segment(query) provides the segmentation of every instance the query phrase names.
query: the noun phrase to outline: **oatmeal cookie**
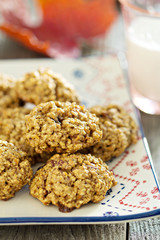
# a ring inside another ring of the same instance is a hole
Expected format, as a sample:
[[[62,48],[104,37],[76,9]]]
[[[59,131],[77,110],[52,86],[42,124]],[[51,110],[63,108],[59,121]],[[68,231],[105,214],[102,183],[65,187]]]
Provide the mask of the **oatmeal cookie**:
[[[39,70],[29,73],[27,73],[21,81],[18,81],[16,85],[16,89],[19,97],[24,101],[33,103],[37,105],[44,102],[59,100],[58,101],[66,102],[65,101],[80,103],[77,95],[75,91],[71,85],[63,78],[57,74],[53,73],[52,70],[48,69],[39,69]]]
[[[32,169],[29,162],[26,157],[25,153],[19,150],[12,144],[5,141],[0,141],[0,199],[3,200],[7,200],[13,197],[17,191],[18,191],[31,180],[32,176]]]
[[[102,136],[102,132],[99,128],[99,121],[97,117],[89,112],[84,106],[79,106],[74,103],[66,102],[52,102],[54,101],[40,104],[33,109],[30,114],[25,116],[26,126],[26,138],[30,146],[34,147],[37,153],[47,152],[68,153],[72,153],[77,151],[83,148],[91,146],[100,141]]]
[[[20,101],[16,93],[15,88],[16,81],[11,77],[3,74],[0,74],[0,108],[17,107],[20,105]]]
[[[26,114],[29,114],[30,110],[22,107],[17,107],[19,108],[14,108],[2,109],[2,111],[0,111],[0,138],[9,142],[11,142],[16,146],[21,148],[21,143],[22,145],[24,144],[23,135],[25,128],[25,123],[24,119]]]
[[[34,197],[40,200],[43,204],[47,205],[52,204],[58,206],[59,210],[63,212],[68,212],[85,204],[91,201],[96,203],[104,199],[106,193],[110,188],[116,184],[113,174],[110,170],[109,172],[107,165],[99,158],[90,155],[80,154],[63,154],[61,155],[57,154],[47,161],[47,163],[40,169],[36,173],[30,185],[30,194]]]
[[[2,109],[0,112],[0,139],[6,141],[13,143],[16,147],[20,148],[23,151],[27,153],[27,156],[33,165],[36,162],[44,162],[50,158],[51,154],[48,155],[43,153],[44,154],[37,154],[33,148],[27,144],[24,135],[26,127],[25,126],[25,115],[29,114],[31,110],[21,107],[17,107],[19,108],[14,108]]]
[[[122,107],[115,105],[109,104],[111,105],[105,106],[95,106],[89,109],[90,112],[96,114],[100,121],[100,129],[102,130],[103,134],[101,141],[85,151],[85,152],[89,152],[97,157],[100,157],[103,161],[107,161],[111,159],[112,157],[116,157],[123,153],[125,149],[131,145],[132,143],[136,143],[138,139],[138,128],[136,124],[132,118]]]

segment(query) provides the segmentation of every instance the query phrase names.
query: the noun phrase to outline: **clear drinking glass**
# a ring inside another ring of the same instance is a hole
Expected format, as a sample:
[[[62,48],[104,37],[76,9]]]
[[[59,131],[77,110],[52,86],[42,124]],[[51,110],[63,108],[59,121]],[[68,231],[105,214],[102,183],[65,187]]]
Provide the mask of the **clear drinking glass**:
[[[128,64],[128,69],[130,85],[131,95],[134,104],[141,110],[147,113],[160,115],[160,0],[119,0],[121,4],[123,17],[124,21],[126,40],[126,48]]]

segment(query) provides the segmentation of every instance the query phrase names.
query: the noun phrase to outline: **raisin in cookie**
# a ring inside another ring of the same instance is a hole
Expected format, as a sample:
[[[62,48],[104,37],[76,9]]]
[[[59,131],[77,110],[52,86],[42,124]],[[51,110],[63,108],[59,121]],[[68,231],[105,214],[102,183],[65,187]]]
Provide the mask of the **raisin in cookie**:
[[[3,74],[0,74],[0,108],[17,107],[20,105],[20,101],[16,93],[15,88],[16,81],[13,78]]]
[[[18,94],[19,97],[24,101],[33,103],[37,105],[44,102],[52,101],[56,100],[64,102],[66,101],[79,103],[79,100],[77,95],[75,91],[71,85],[63,78],[57,74],[53,73],[52,70],[48,69],[39,69],[39,70],[29,73],[25,74],[24,78],[17,82],[16,86],[16,90]]]
[[[8,199],[13,197],[17,191],[18,191],[31,180],[32,176],[32,169],[29,162],[26,157],[25,153],[19,150],[12,144],[5,141],[0,141],[0,199],[3,200],[8,200]]]
[[[113,173],[109,171],[107,165],[99,158],[94,157],[89,154],[85,155],[86,154],[63,154],[61,155],[57,154],[47,161],[47,163],[42,168],[37,171],[30,185],[30,194],[34,197],[40,200],[43,204],[47,205],[52,204],[58,206],[59,210],[63,212],[68,212],[85,204],[91,201],[96,203],[104,199],[106,193],[110,188],[116,184],[114,178]]]
[[[48,152],[67,153],[72,153],[77,151],[83,148],[91,146],[100,141],[102,136],[102,132],[99,127],[99,120],[96,116],[92,114],[83,106],[76,105],[75,103],[65,102],[54,102],[53,101],[49,102],[40,104],[33,109],[25,118],[26,124],[26,139],[29,145],[35,148],[36,153]]]
[[[96,114],[100,121],[100,129],[102,130],[103,134],[101,141],[92,147],[85,151],[89,152],[97,157],[100,157],[103,161],[107,161],[111,159],[112,157],[116,157],[123,153],[125,149],[133,143],[136,143],[138,139],[138,129],[136,124],[132,118],[122,107],[115,105],[109,104],[111,105],[105,106],[95,106],[89,109],[90,112]]]

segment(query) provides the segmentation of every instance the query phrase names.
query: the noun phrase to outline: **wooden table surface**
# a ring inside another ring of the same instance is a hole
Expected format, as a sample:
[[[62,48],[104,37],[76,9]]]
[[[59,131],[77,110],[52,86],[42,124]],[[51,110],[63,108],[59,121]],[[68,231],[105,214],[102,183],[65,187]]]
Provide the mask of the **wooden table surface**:
[[[0,226],[0,240],[33,240],[48,240],[52,239],[57,240],[61,239],[66,240],[76,240],[74,239],[83,240],[89,240],[93,239],[97,240],[106,239],[113,240],[134,239],[138,240],[139,239],[157,240],[160,239],[160,218],[154,218],[146,220],[133,222],[126,224],[124,223],[120,224],[86,225],[63,225],[59,226],[53,225],[54,226],[48,225],[20,226]],[[160,116],[152,116],[141,112],[140,113],[145,134],[148,141],[153,160],[155,170],[160,183]],[[0,34],[0,59],[28,58],[40,58],[45,57],[40,54],[31,51],[27,49],[18,43],[10,39],[1,33]],[[124,50],[124,39],[123,28],[121,18],[119,18],[115,23],[106,37],[105,46],[106,51],[111,50]]]

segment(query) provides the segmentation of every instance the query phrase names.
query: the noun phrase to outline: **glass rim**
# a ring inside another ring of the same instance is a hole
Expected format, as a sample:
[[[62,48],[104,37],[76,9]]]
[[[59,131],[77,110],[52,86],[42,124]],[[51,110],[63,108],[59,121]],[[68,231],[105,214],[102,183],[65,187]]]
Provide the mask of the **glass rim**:
[[[154,12],[147,10],[141,8],[133,4],[127,0],[119,0],[119,1],[122,5],[123,6],[127,7],[137,12],[142,14],[149,15],[152,17],[160,17],[160,13],[156,12]]]

